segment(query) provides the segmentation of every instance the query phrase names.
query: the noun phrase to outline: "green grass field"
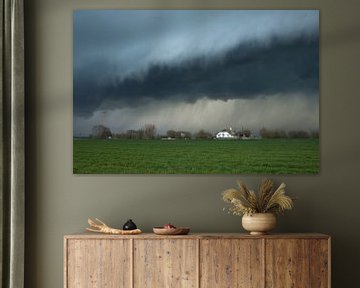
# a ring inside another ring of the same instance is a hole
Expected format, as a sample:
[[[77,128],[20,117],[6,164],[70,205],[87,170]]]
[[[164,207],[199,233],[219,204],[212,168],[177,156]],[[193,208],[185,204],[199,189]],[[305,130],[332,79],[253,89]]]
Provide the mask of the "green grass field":
[[[319,174],[319,139],[293,139],[247,140],[178,140],[171,141],[152,140],[109,140],[73,139],[73,173],[78,174],[260,174]]]

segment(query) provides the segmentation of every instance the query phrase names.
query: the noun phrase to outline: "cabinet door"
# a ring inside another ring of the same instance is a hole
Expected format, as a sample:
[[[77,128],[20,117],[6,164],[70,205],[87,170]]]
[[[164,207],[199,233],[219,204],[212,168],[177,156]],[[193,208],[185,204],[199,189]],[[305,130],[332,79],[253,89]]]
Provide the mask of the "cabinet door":
[[[127,288],[131,287],[131,251],[130,240],[88,239],[68,239],[66,252],[67,254],[67,267],[65,281],[65,287],[68,288]]]
[[[303,239],[266,239],[266,287],[283,288],[287,287],[300,288],[308,287],[309,281],[309,240]]]
[[[310,288],[325,288],[330,287],[330,264],[331,266],[330,259],[330,240],[324,239],[312,239],[310,242]]]
[[[305,288],[303,287],[323,288],[328,287],[328,239],[266,239],[266,288],[283,288],[292,287]]]
[[[203,239],[200,243],[200,287],[206,288],[208,287],[217,288],[256,288],[263,287],[264,282],[263,243],[261,239]]]
[[[165,288],[184,287],[188,288],[197,287],[197,277],[198,273],[197,264],[197,240],[191,239],[140,239],[134,241],[134,288]]]

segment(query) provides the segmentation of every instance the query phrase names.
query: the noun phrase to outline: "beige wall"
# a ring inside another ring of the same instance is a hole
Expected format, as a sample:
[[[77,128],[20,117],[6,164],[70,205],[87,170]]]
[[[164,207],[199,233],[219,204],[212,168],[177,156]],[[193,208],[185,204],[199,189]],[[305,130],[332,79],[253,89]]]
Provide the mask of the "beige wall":
[[[240,231],[240,219],[222,212],[223,203],[220,199],[220,192],[234,185],[237,178],[242,178],[251,185],[256,185],[264,175],[248,177],[239,175],[227,176],[80,176],[72,175],[72,13],[74,9],[93,8],[111,9],[116,8],[167,8],[171,9],[210,8],[218,9],[253,8],[261,9],[276,8],[296,9],[301,8],[313,8],[321,10],[321,72],[321,174],[314,176],[290,176],[272,177],[278,182],[283,181],[288,184],[288,193],[299,196],[295,210],[280,219],[278,232],[315,232],[330,233],[333,237],[333,287],[357,287],[359,271],[360,245],[359,213],[360,193],[360,170],[359,95],[360,39],[359,2],[327,0],[302,1],[282,0],[215,1],[97,0],[35,0],[26,2],[26,54],[27,148],[26,275],[26,287],[41,288],[62,288],[63,234],[83,231],[88,216],[98,217],[115,226],[120,226],[130,217],[146,232],[153,226],[168,222],[178,225],[190,225],[193,231],[230,232]]]

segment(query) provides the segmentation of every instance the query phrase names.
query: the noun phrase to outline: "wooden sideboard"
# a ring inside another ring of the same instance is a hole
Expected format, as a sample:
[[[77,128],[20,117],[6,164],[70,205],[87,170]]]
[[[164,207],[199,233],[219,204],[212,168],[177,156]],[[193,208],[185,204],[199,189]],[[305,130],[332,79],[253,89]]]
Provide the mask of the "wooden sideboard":
[[[64,288],[168,288],[172,287],[193,288],[233,288],[237,287],[248,288],[323,288],[331,286],[330,237],[322,234],[273,234],[261,236],[252,236],[245,234],[207,234],[203,233],[180,236],[161,236],[153,234],[144,234],[133,236],[122,236],[87,234],[65,235],[64,240]]]

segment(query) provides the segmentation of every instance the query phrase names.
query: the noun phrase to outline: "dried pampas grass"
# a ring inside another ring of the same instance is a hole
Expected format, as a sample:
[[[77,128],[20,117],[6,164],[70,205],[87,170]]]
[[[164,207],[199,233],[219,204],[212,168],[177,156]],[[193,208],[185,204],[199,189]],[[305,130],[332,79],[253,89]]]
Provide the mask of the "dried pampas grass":
[[[274,182],[269,179],[264,179],[261,183],[258,194],[247,188],[244,182],[238,180],[238,189],[233,188],[225,190],[222,194],[222,199],[231,205],[229,209],[229,213],[240,216],[243,215],[249,215],[257,213],[266,213],[283,214],[287,210],[293,209],[294,205],[294,199],[287,195],[285,195],[285,190],[286,186],[285,183],[281,183],[279,187],[274,191]]]

